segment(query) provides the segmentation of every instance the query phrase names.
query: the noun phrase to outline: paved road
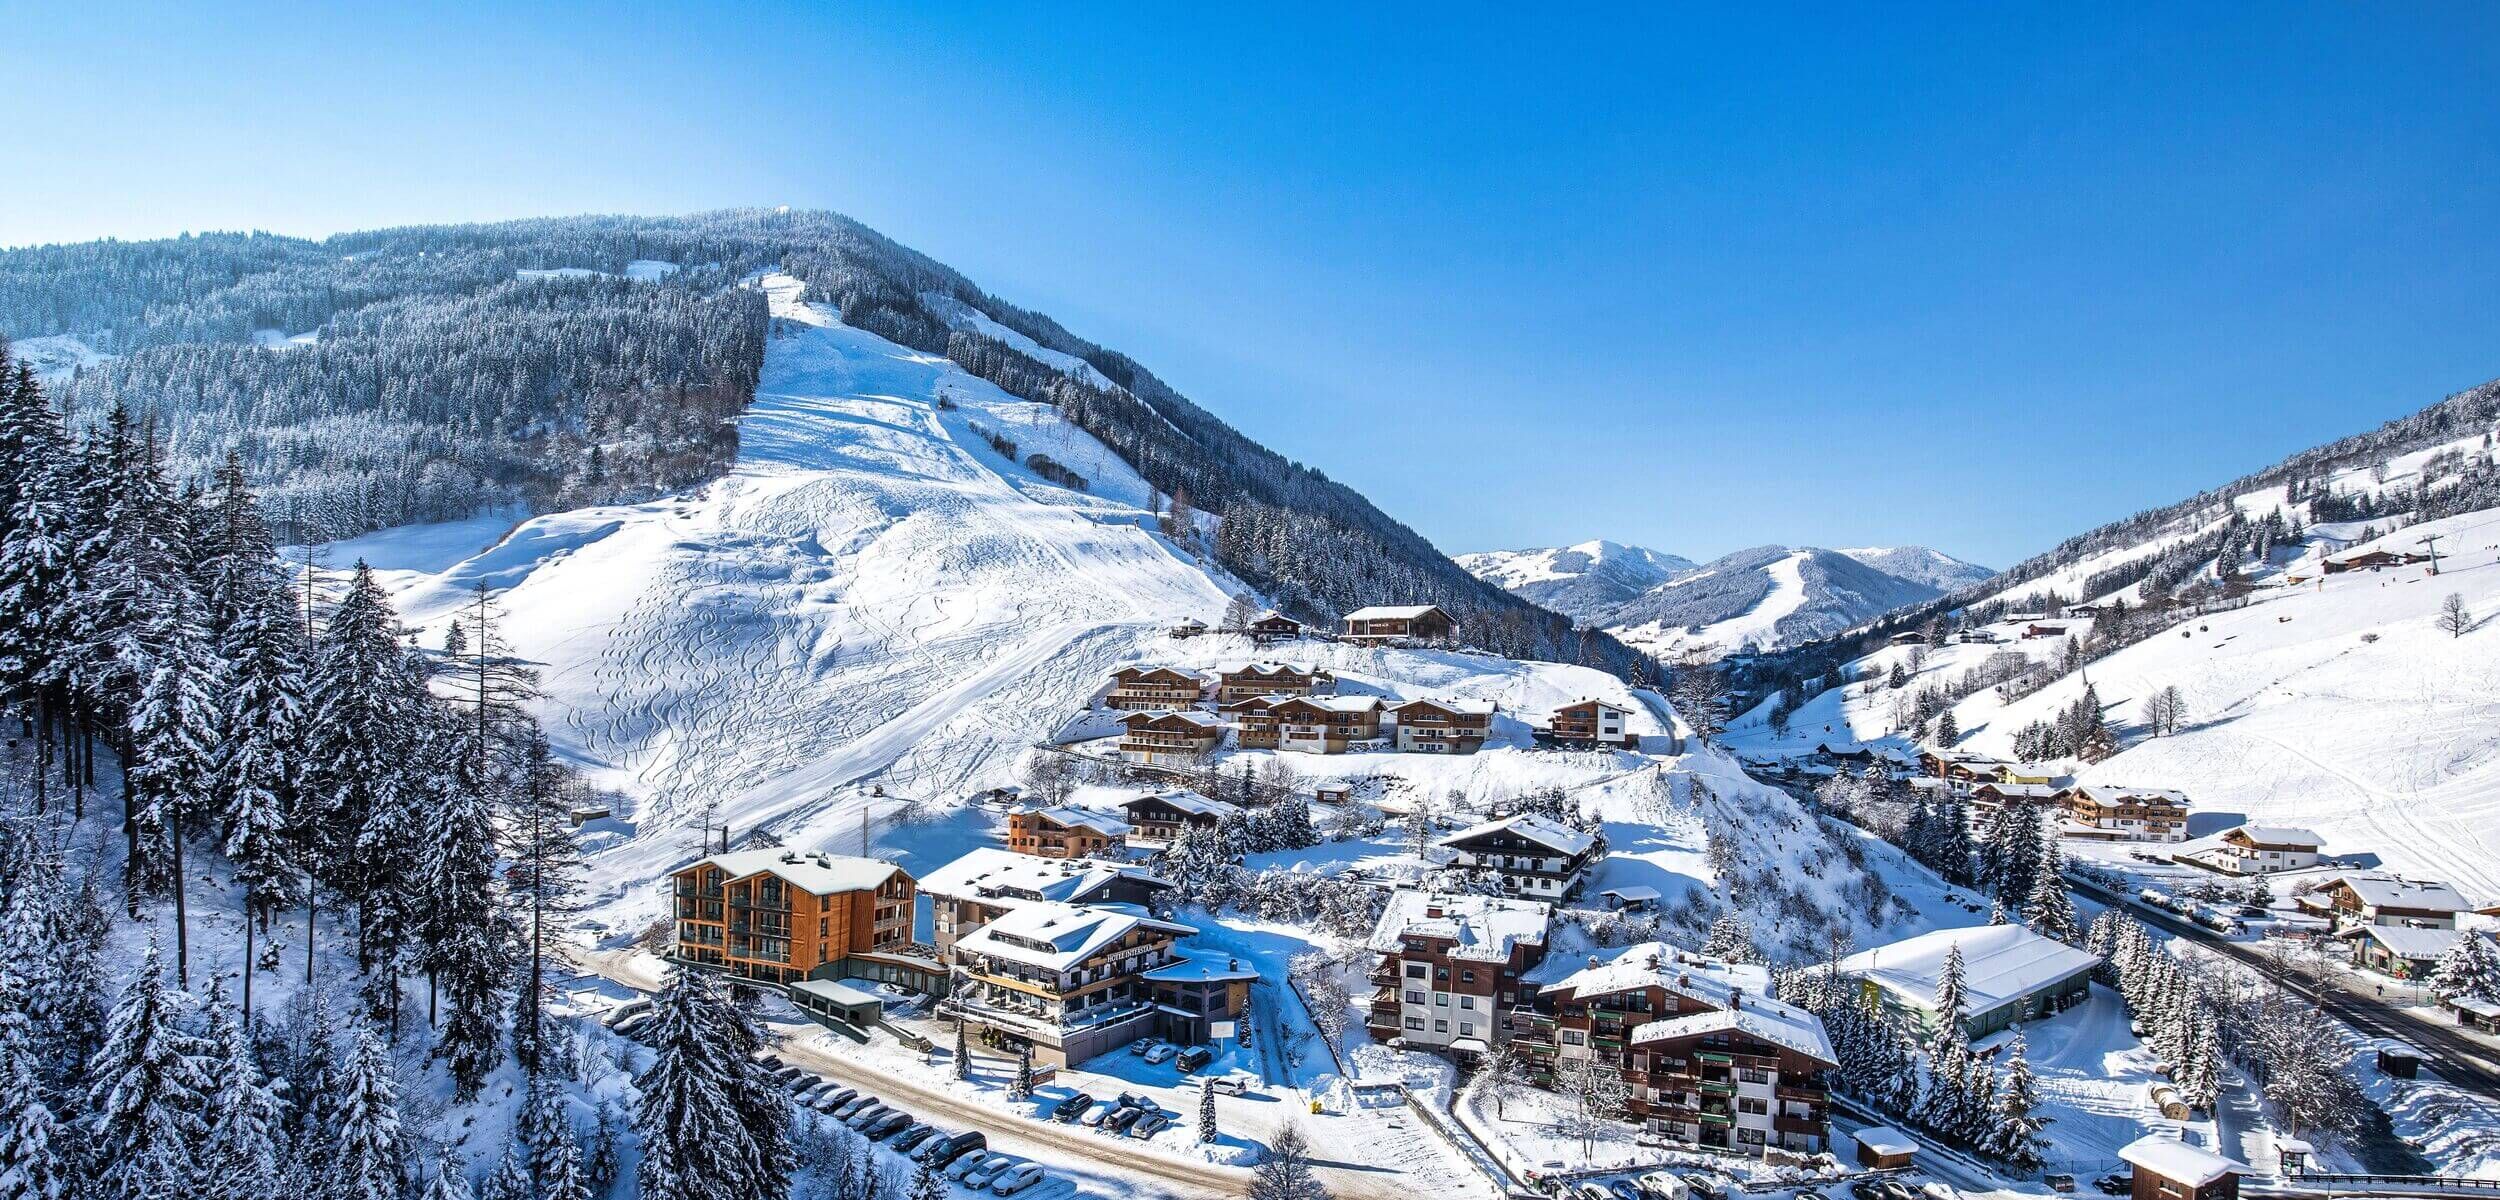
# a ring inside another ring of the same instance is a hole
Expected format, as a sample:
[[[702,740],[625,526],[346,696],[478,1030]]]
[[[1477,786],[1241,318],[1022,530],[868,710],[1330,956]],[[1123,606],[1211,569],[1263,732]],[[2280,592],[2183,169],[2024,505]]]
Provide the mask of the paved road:
[[[2426,1065],[2442,1080],[2500,1102],[2500,1052],[2457,1028],[2428,1021],[2354,990],[2335,974],[2324,975],[2323,984],[2309,976],[2279,974],[2276,963],[2259,949],[2226,938],[2182,918],[2146,907],[2085,880],[2070,877],[2069,883],[2098,902],[2115,906],[2156,929],[2187,939],[2256,968],[2295,993],[2318,1004],[2328,1014],[2369,1035],[2395,1039],[2415,1046],[2431,1057]]]

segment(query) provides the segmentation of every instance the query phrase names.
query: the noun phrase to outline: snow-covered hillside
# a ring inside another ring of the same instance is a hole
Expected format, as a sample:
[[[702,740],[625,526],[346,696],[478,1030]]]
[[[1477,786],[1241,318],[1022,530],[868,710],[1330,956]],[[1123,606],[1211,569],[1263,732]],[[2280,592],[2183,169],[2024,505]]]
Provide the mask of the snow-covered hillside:
[[[1712,657],[1744,649],[1773,650],[1841,632],[1893,610],[1987,579],[1993,572],[1923,547],[1876,547],[1835,550],[1765,546],[1739,551],[1700,566],[1672,555],[1604,540],[1555,549],[1486,552],[1459,556],[1461,566],[1499,586],[1664,658],[1697,653]]]
[[[1992,687],[1962,699],[1953,710],[1965,748],[2012,758],[2014,731],[2072,705],[2089,679],[2124,743],[2120,754],[2076,769],[2080,781],[2182,789],[2193,805],[2192,833],[2210,832],[2242,819],[2315,828],[2331,853],[2374,856],[2392,869],[2453,882],[2484,901],[2500,899],[2500,619],[2500,510],[2484,510],[2361,540],[2359,527],[2332,524],[2316,528],[2309,546],[2263,574],[2246,607],[2191,618],[2007,704]],[[1785,737],[1772,736],[1764,710],[1739,721],[1731,740],[1749,753],[1799,753],[1819,742],[1912,745],[1898,730],[1895,700],[1922,686],[1957,678],[1994,654],[2023,653],[2046,662],[2059,652],[2063,639],[2018,640],[2022,622],[1995,626],[2002,643],[1885,648],[1852,665],[1867,681],[1821,694],[1796,709]],[[2422,565],[2325,575],[2316,568],[2319,556],[2416,547],[2425,535],[2440,535],[2444,554],[2437,578]],[[2186,699],[2187,718],[2177,734],[2154,738],[2142,724],[2145,699],[2175,685]],[[2474,624],[2459,636],[2438,628],[2438,611],[2451,593],[2461,596]],[[1884,677],[1914,656],[1923,662],[1901,690],[1886,687]]]
[[[1155,531],[1148,486],[1108,451],[1040,405],[1016,400],[945,362],[841,325],[828,309],[800,303],[795,280],[763,278],[779,323],[733,473],[700,492],[643,505],[590,509],[529,519],[483,551],[445,564],[442,530],[394,531],[331,548],[335,566],[365,555],[386,568],[404,614],[433,644],[477,582],[496,588],[511,643],[542,668],[550,730],[595,779],[632,797],[631,836],[597,856],[600,881],[617,887],[648,879],[689,854],[706,820],[742,834],[765,824],[791,843],[819,844],[858,822],[872,784],[894,795],[944,797],[1007,780],[1017,756],[1080,709],[1111,667],[1182,616],[1216,619],[1235,585]],[[1067,466],[1090,482],[1084,493],[1055,486],[997,452],[975,424]]]

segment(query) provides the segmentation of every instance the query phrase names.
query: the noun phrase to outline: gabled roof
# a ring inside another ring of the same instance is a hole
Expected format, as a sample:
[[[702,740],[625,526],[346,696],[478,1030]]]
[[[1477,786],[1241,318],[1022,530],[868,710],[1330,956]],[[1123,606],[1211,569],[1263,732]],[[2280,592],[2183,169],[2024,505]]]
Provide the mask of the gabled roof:
[[[2120,1149],[2119,1156],[2122,1160],[2155,1176],[2199,1187],[2216,1182],[2228,1174],[2250,1172],[2247,1166],[2210,1150],[2191,1145],[2175,1136],[2158,1133],[2140,1138]]]
[[[1120,819],[1091,810],[1066,805],[1026,810],[1026,814],[1038,817],[1065,828],[1085,829],[1107,837],[1120,837],[1132,832],[1132,827]]]
[[[824,895],[878,888],[901,869],[893,864],[869,858],[820,854],[803,854],[786,848],[768,847],[711,855],[701,862],[718,868],[733,879],[766,872],[809,894]]]
[[[1165,791],[1137,795],[1118,802],[1118,807],[1126,810],[1148,801],[1160,801],[1188,815],[1209,815],[1221,817],[1243,812],[1238,806],[1209,798],[1190,789],[1173,789]]]
[[[1311,707],[1330,712],[1347,713],[1366,713],[1378,711],[1383,704],[1379,697],[1363,695],[1330,695],[1326,696],[1297,696],[1274,699],[1266,707],[1273,711],[1295,706]]]
[[[1496,702],[1484,700],[1457,700],[1430,698],[1418,698],[1390,706],[1390,711],[1403,714],[1407,709],[1427,707],[1458,715],[1490,715],[1496,711]]]
[[[2074,794],[2096,804],[2114,805],[2132,801],[2159,801],[2183,807],[2188,805],[2186,793],[2175,789],[2159,788],[2124,787],[2101,784],[2076,785],[2071,790]]]
[[[1964,958],[1966,1013],[1979,1014],[2091,969],[2100,960],[2093,954],[2037,934],[2019,924],[1940,929],[1842,959],[1839,970],[1862,976],[1915,1008],[1931,1007],[1949,950],[1958,945]]]
[[[1052,902],[1034,902],[1012,909],[956,942],[958,950],[1006,959],[1054,971],[1063,971],[1142,928],[1185,937],[1197,932],[1193,927],[1152,918],[1117,906],[1080,907]]]
[[[1254,625],[1273,623],[1288,623],[1299,626],[1300,622],[1275,610],[1268,610],[1263,612],[1250,623]]]
[[[2335,882],[2351,888],[2362,902],[2370,906],[2413,908],[2447,912],[2465,911],[2471,905],[2449,884],[2438,881],[2415,881],[2377,872],[2354,872],[2337,877]]]
[[[1184,669],[1166,666],[1130,665],[1115,669],[1114,675],[1120,677],[1134,676],[1140,678],[1160,676],[1168,676],[1191,682],[1203,682],[1200,676]]]
[[[1778,1001],[1749,994],[1735,1001],[1737,1006],[1644,1023],[1632,1029],[1629,1040],[1632,1045],[1730,1032],[1740,1033],[1834,1066],[1838,1060],[1819,1018],[1810,1013]]]
[[[1594,842],[1594,836],[1571,828],[1545,816],[1523,813],[1482,823],[1438,839],[1435,844],[1449,848],[1485,835],[1507,832],[1530,842],[1553,850],[1565,857],[1574,857],[1588,850]]]
[[[2446,928],[2419,928],[2408,926],[2363,925],[2352,931],[2355,935],[2375,941],[2399,957],[2416,960],[2439,959],[2446,955],[2462,937],[2470,935],[2462,931]]]
[[[1435,605],[1409,605],[1405,606],[1369,606],[1346,613],[1344,619],[1350,621],[1393,620],[1400,619],[1413,620],[1430,613],[1440,612],[1446,617],[1446,613]]]
[[[1224,664],[1218,667],[1218,673],[1224,676],[1250,676],[1260,678],[1269,678],[1285,675],[1308,677],[1321,673],[1312,668],[1272,661],[1254,661],[1245,663]]]
[[[1083,905],[1116,883],[1125,882],[1156,888],[1169,888],[1171,884],[1147,870],[1132,865],[1088,859],[1054,859],[1019,853],[995,847],[978,847],[920,878],[917,890],[936,897],[975,899],[1001,907],[1040,901]]]
[[[1444,894],[1404,887],[1393,893],[1371,937],[1369,948],[1382,953],[1398,951],[1402,937],[1412,934],[1455,941],[1451,957],[1481,961],[1507,962],[1518,945],[1544,945],[1552,908],[1543,902],[1481,895]]]
[[[2237,836],[2259,845],[2320,847],[2324,839],[2313,831],[2298,827],[2245,824],[2223,832],[2220,837],[2227,839]]]
[[[1593,953],[1576,969],[1559,968],[1551,958],[1527,977],[1547,994],[1566,992],[1585,998],[1656,987],[1714,1007],[1725,1007],[1736,994],[1768,995],[1772,984],[1768,969],[1758,965],[1733,963],[1686,952],[1665,942],[1651,941]]]

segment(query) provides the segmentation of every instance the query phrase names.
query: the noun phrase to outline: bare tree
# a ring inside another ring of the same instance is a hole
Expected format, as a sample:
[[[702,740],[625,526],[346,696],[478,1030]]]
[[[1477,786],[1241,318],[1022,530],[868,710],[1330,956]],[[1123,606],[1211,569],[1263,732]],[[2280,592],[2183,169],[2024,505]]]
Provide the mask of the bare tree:
[[[1572,1058],[1563,1063],[1557,1072],[1556,1088],[1574,1107],[1564,1123],[1566,1133],[1582,1142],[1583,1163],[1593,1162],[1595,1141],[1606,1131],[1608,1123],[1621,1118],[1629,1108],[1630,1092],[1617,1066],[1592,1058]]]
[[[1497,1117],[1506,1116],[1506,1103],[1530,1090],[1528,1064],[1515,1042],[1503,1039],[1496,1044],[1492,1053],[1483,1062],[1475,1086],[1495,1103]]]
[[[2473,618],[2460,593],[2450,593],[2443,600],[2435,621],[2436,627],[2454,637],[2458,637],[2473,628]]]
[[[2183,695],[2176,685],[2163,687],[2147,698],[2143,707],[2143,720],[2148,729],[2156,736],[2167,736],[2175,733],[2184,722],[2187,711]]]

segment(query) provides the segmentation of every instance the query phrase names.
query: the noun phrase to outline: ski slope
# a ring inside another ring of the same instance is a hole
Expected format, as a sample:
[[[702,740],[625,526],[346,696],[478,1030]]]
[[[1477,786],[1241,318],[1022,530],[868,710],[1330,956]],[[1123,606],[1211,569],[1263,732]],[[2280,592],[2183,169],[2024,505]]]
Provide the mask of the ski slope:
[[[763,826],[791,844],[821,845],[858,826],[872,786],[898,797],[947,798],[1007,780],[1016,757],[1082,707],[1110,669],[1182,616],[1216,619],[1237,584],[1155,531],[1150,488],[1106,449],[1041,406],[1017,400],[950,364],[842,325],[828,308],[802,303],[798,280],[761,278],[777,323],[755,402],[740,424],[741,453],[729,475],[695,494],[531,518],[497,539],[492,520],[379,534],[329,549],[333,566],[371,557],[409,622],[433,646],[481,581],[505,614],[504,637],[543,673],[542,716],[564,754],[629,800],[625,835],[594,854],[594,883],[613,896],[655,878],[693,854],[703,824],[728,825],[738,837]],[[974,422],[1067,465],[1090,481],[1085,493],[1052,485],[994,451]],[[465,534],[474,553],[446,554]]]

